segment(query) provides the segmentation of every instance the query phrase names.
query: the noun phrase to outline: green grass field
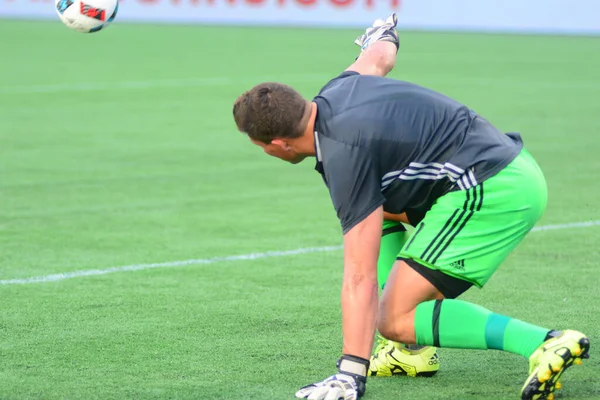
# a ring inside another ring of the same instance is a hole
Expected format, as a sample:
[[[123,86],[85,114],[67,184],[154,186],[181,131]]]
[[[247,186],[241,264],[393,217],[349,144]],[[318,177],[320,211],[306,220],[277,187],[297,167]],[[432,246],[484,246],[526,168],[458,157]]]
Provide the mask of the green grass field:
[[[0,21],[0,399],[291,399],[299,387],[332,374],[341,349],[339,297],[342,266],[340,250],[247,259],[225,259],[176,265],[169,262],[340,245],[340,230],[326,190],[311,161],[293,167],[269,158],[237,132],[230,113],[235,97],[262,80],[284,81],[310,96],[355,59],[357,31],[129,25],[116,23],[105,31],[90,36],[72,32],[57,22]],[[393,76],[429,86],[468,104],[505,131],[518,130],[546,173],[550,192],[549,207],[540,225],[563,224],[600,220],[598,177],[600,173],[600,38],[423,33],[406,32]],[[594,348],[600,340],[598,270],[600,226],[576,227],[533,232],[512,255],[483,290],[471,290],[464,297],[493,310],[551,328],[574,328],[586,332],[592,341],[591,358],[563,376],[562,399],[600,399],[600,360]],[[517,399],[527,371],[527,361],[506,353],[441,349],[442,371],[431,379],[389,378],[370,379],[366,399],[440,400]],[[27,279],[55,274],[164,262],[167,266],[35,283]]]

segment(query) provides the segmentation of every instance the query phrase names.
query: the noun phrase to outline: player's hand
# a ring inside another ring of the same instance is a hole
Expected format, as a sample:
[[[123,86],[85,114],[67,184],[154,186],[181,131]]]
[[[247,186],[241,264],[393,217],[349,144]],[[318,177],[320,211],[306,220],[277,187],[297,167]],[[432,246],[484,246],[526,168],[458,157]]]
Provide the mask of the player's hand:
[[[337,363],[339,373],[319,382],[303,387],[295,394],[296,398],[315,400],[356,400],[364,394],[366,387],[366,376],[369,365],[369,361],[361,358],[348,355],[343,355]]]
[[[314,400],[357,400],[362,394],[359,390],[359,383],[352,376],[344,374],[336,374],[320,382],[309,385],[302,388],[296,393],[296,398]]]
[[[361,50],[365,50],[370,45],[378,41],[388,41],[394,43],[398,49],[399,47],[399,38],[396,29],[397,21],[397,17],[396,13],[392,13],[386,20],[378,19],[374,22],[372,26],[366,29],[365,33],[357,38],[354,43],[361,47]]]

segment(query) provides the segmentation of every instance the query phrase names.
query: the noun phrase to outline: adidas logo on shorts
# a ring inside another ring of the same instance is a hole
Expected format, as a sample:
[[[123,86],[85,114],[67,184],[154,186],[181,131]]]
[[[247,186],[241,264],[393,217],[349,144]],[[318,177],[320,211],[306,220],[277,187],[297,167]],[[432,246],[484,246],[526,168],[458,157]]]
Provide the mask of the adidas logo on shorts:
[[[460,260],[456,261],[450,264],[451,267],[460,270],[464,270],[465,268],[464,258]]]

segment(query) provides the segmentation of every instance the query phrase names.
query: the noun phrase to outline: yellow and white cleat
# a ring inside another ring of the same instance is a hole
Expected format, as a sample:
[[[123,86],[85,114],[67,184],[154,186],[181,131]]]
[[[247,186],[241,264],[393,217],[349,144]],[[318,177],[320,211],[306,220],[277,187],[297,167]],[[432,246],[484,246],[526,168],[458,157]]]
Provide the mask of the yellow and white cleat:
[[[403,344],[387,340],[380,337],[379,342],[370,361],[369,376],[382,376],[405,375],[413,377],[421,376],[430,377],[436,374],[440,367],[439,358],[437,352],[437,348],[428,346],[407,346]]]
[[[589,357],[589,349],[590,345],[589,340],[585,335],[580,332],[570,330],[566,330],[556,336],[545,341],[529,358],[530,364],[529,376],[522,389],[521,400],[554,400],[554,389],[559,389],[561,385],[558,381],[566,369],[575,364],[581,364],[581,360]]]

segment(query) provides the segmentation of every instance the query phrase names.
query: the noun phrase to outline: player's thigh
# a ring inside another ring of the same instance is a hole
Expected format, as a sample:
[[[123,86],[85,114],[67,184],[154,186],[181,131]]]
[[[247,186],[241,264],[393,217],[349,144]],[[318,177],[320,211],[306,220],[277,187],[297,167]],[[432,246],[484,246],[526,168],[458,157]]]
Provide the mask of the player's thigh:
[[[409,265],[407,260],[397,260],[389,275],[387,283],[383,290],[380,301],[378,323],[378,330],[384,337],[393,338],[400,341],[399,336],[403,340],[414,341],[414,311],[417,305],[425,301],[444,298],[441,292],[426,278]]]
[[[394,308],[395,311],[400,314],[408,312],[417,306],[421,302],[434,299],[440,299],[443,297],[439,290],[426,278],[409,265],[410,260],[397,260],[389,275],[388,282],[381,295],[381,299],[380,303],[383,310]]]
[[[466,289],[462,283],[471,284],[482,288],[512,250],[518,245],[539,219],[545,209],[547,201],[547,192],[546,183],[541,171],[529,153],[523,151],[513,162],[497,174],[469,190],[450,192],[439,199],[416,228],[415,232],[400,252],[399,257],[412,260],[414,267],[436,285],[446,297],[456,297]]]

